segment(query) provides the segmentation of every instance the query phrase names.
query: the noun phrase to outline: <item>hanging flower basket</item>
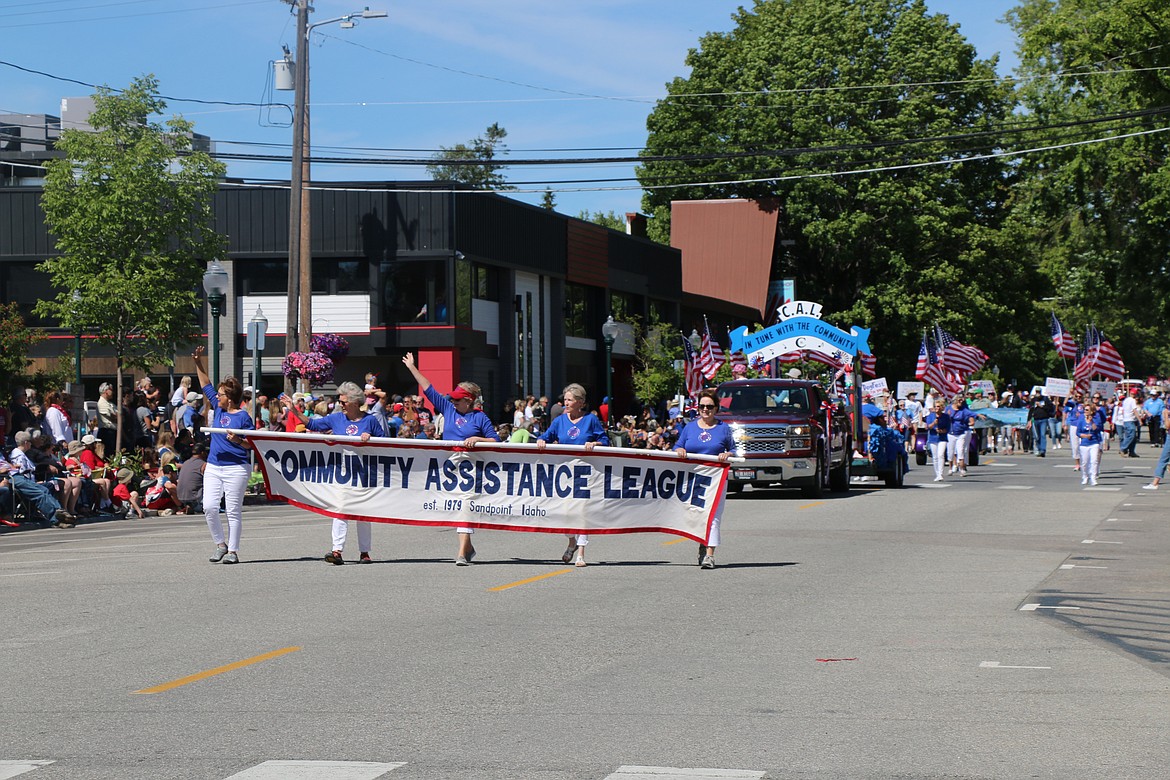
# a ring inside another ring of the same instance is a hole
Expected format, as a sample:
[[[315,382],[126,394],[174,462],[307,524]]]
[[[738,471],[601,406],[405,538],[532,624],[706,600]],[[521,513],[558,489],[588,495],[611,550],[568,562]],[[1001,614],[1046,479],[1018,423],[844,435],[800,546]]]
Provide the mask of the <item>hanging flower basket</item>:
[[[294,380],[304,380],[311,386],[318,386],[328,383],[333,379],[334,365],[329,356],[321,352],[294,352],[289,354],[282,363],[282,373],[288,378]]]
[[[310,349],[314,352],[318,352],[327,356],[335,363],[347,356],[350,348],[349,342],[344,338],[338,335],[330,333],[313,335],[310,340]]]

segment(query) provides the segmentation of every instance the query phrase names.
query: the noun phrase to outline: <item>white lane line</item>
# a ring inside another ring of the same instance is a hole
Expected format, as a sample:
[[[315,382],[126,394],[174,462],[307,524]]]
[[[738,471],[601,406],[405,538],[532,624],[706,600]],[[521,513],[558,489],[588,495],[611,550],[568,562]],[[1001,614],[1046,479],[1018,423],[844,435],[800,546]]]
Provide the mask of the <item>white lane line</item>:
[[[1105,522],[1143,522],[1143,519],[1134,519],[1112,518],[1108,518]]]
[[[1090,487],[1081,488],[1085,492],[1118,492],[1123,489],[1119,487],[1112,487],[1092,486]]]
[[[405,766],[405,762],[382,763],[368,762],[322,761],[295,761],[273,760],[264,762],[231,776],[225,780],[374,780],[400,767]]]
[[[1034,488],[1034,486],[1028,485],[1002,485],[997,487],[997,489],[1002,490],[1030,490]]]
[[[1042,609],[1061,610],[1079,610],[1081,607],[1073,606],[1054,606],[1042,605],[1038,603],[1029,603],[1022,605],[1019,609],[1019,611],[1034,611]]]
[[[80,545],[76,548],[64,549],[55,549],[50,552],[70,552],[75,553],[97,551],[122,550],[145,547],[175,546],[179,544],[187,545],[191,544],[203,545],[207,544],[207,539],[197,540],[190,537],[186,540],[179,540],[167,542],[132,544],[122,544],[111,546],[92,546],[83,542],[74,541],[69,543]],[[248,540],[251,542],[287,539],[294,538],[290,536],[279,536],[277,537],[253,537]],[[33,549],[16,551],[16,552],[29,554],[39,552],[45,552]]]
[[[624,765],[608,776],[604,780],[759,780],[765,776],[766,772],[746,770],[691,768],[657,767],[653,766],[628,766]]]
[[[954,485],[950,483],[924,483],[919,485],[916,487],[923,488],[934,489],[949,488]]]
[[[1081,542],[1083,544],[1112,544],[1119,545],[1124,544],[1124,542],[1118,541],[1106,541],[1100,540],[1086,539]]]
[[[96,561],[116,559],[123,559],[125,556],[117,555],[102,555],[83,558],[67,559],[62,559],[11,561],[5,563],[9,566],[36,566],[53,563],[73,562],[84,561]],[[189,555],[192,553],[186,552],[155,551],[152,555]]]
[[[1027,666],[1005,665],[995,661],[984,661],[980,663],[980,668],[1018,669],[1035,670],[1049,670],[1053,667],[1043,666]]]
[[[55,575],[61,573],[57,571],[35,571],[33,572],[27,572],[4,574],[0,575],[0,577],[11,577]]]
[[[1058,465],[1054,465],[1053,468],[1066,469],[1072,469],[1076,468],[1075,464],[1060,464]]]
[[[1076,565],[1078,564],[1063,564],[1058,568],[1063,569],[1083,568],[1086,569],[1108,569],[1108,567],[1104,566]]]
[[[55,763],[51,760],[0,760],[0,780],[9,780],[18,776],[32,771],[38,768]]]

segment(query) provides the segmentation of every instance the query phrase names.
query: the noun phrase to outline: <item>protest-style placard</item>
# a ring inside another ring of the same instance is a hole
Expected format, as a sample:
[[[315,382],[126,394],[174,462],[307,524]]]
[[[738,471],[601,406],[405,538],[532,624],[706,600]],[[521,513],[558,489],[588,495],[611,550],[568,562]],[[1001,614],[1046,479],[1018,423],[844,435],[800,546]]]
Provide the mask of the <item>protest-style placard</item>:
[[[1113,381],[1090,381],[1090,393],[1093,395],[1099,395],[1103,398],[1110,398],[1114,396],[1116,391],[1117,383]]]
[[[888,392],[888,387],[885,377],[866,381],[862,383],[862,390],[863,396],[871,396],[875,397]]]
[[[923,399],[925,392],[925,386],[923,382],[905,382],[899,381],[896,386],[896,397],[900,399],[905,399],[911,391],[916,393],[919,400]]]
[[[1044,387],[1044,394],[1051,397],[1059,397],[1066,398],[1071,395],[1073,388],[1073,383],[1071,380],[1047,377]]]

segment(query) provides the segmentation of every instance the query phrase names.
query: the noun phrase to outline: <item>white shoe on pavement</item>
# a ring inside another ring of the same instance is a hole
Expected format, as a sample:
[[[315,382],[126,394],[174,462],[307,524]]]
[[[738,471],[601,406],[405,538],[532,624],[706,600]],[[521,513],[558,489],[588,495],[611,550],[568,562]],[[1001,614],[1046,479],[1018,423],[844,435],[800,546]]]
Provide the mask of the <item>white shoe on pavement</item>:
[[[1142,489],[1147,490],[1159,490],[1159,485],[1151,483],[1151,484],[1144,485]]]

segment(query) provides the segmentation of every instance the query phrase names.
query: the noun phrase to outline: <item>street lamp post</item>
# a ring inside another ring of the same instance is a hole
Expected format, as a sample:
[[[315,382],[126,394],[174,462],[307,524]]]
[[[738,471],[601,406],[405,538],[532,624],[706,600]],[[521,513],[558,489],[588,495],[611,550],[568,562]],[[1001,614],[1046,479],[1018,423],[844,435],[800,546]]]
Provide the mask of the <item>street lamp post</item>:
[[[609,419],[613,420],[614,401],[612,387],[612,353],[614,344],[620,329],[611,314],[601,328],[606,351],[606,395],[609,399]]]
[[[259,304],[254,315],[248,324],[247,339],[246,347],[252,351],[253,419],[259,422],[260,418],[259,398],[260,396],[261,354],[265,346],[265,338],[269,323]]]
[[[74,353],[75,361],[75,371],[76,383],[80,389],[82,382],[82,328],[79,323],[75,337],[75,349]],[[82,296],[79,290],[73,290],[72,295],[72,299],[75,310],[80,303]]]
[[[210,308],[211,318],[211,328],[210,361],[211,377],[213,385],[217,383],[219,378],[219,352],[220,348],[219,333],[219,320],[226,297],[228,282],[228,274],[221,264],[216,260],[212,260],[208,265],[203,277],[203,285]]]
[[[314,28],[338,22],[342,28],[353,28],[355,19],[384,18],[387,12],[365,9],[312,24],[308,24],[308,15],[312,10],[309,0],[283,0],[293,6],[297,15],[296,61],[293,65],[293,79],[294,101],[292,167],[290,183],[289,253],[286,352],[292,352],[294,335],[299,351],[308,351],[312,333],[311,318],[312,279],[311,234],[308,185],[310,180],[309,101],[309,36]],[[279,65],[288,68],[287,57]],[[277,89],[288,89],[278,84]]]

